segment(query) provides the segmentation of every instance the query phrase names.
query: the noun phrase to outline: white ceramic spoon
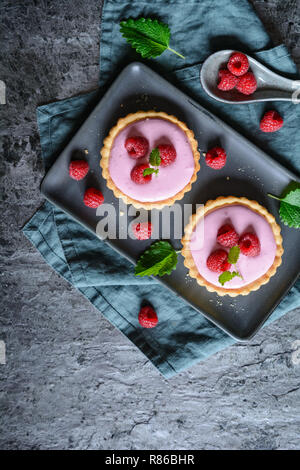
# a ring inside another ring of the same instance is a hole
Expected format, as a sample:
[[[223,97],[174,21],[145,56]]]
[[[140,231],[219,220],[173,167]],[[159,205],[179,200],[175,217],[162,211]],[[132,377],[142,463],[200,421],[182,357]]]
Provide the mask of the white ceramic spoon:
[[[218,71],[222,68],[226,68],[227,63],[232,53],[237,52],[233,50],[221,50],[209,56],[202,65],[200,76],[201,83],[204,89],[210,96],[219,101],[226,103],[237,104],[258,102],[267,101],[287,101],[300,102],[300,81],[296,81],[285,78],[272,71],[258,61],[247,55],[250,66],[249,70],[253,72],[257,81],[257,90],[251,95],[244,95],[235,89],[228,91],[219,90],[217,86],[218,82]]]

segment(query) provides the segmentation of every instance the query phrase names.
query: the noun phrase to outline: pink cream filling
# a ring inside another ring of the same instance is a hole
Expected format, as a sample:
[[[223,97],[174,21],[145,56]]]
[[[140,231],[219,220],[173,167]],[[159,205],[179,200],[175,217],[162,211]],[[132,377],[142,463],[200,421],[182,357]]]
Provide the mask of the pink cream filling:
[[[143,202],[153,202],[163,200],[175,195],[180,191],[189,183],[194,171],[194,159],[191,147],[185,132],[176,125],[164,119],[148,118],[131,124],[121,131],[116,137],[110,154],[109,167],[110,176],[117,187],[128,196],[136,200]],[[131,180],[130,174],[133,167],[137,164],[148,162],[151,150],[160,144],[171,144],[175,147],[177,155],[176,161],[166,167],[160,167],[158,176],[152,175],[151,182],[141,185],[137,184]],[[149,152],[145,157],[135,160],[129,156],[124,146],[126,139],[135,136],[143,136],[149,141]]]
[[[191,252],[196,266],[200,274],[208,281],[215,286],[222,287],[218,280],[219,274],[209,270],[206,265],[206,261],[209,255],[215,250],[223,247],[217,243],[216,238],[218,229],[224,224],[231,223],[239,235],[249,231],[255,233],[259,238],[261,247],[261,251],[259,255],[255,257],[250,257],[240,254],[237,264],[231,267],[230,271],[237,270],[243,275],[243,279],[236,277],[224,284],[223,288],[232,289],[242,287],[256,280],[268,271],[274,261],[276,250],[276,244],[272,229],[267,221],[260,215],[242,205],[234,205],[215,210],[204,217],[204,239],[196,234],[201,233],[201,231],[195,227],[190,243]],[[230,250],[223,248],[227,251]]]

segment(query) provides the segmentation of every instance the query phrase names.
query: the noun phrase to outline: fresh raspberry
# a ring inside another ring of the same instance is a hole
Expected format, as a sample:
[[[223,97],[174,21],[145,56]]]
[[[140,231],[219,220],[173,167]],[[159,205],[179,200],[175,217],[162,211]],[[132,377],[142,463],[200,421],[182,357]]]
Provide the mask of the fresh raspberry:
[[[138,318],[140,325],[145,328],[152,328],[156,326],[158,322],[158,318],[156,313],[154,309],[153,308],[149,306],[144,306],[146,307],[142,307],[139,313]]]
[[[232,90],[236,86],[238,82],[238,78],[229,71],[230,70],[225,69],[221,69],[220,71],[219,69],[219,80],[220,80],[217,86],[220,90],[227,91]]]
[[[89,170],[89,166],[87,162],[83,160],[75,160],[70,162],[69,167],[69,173],[70,177],[76,180],[80,180],[84,178],[88,172]]]
[[[95,188],[91,187],[86,190],[86,191],[84,195],[84,204],[89,207],[92,208],[96,208],[101,205],[104,201],[104,198],[102,192]]]
[[[207,151],[205,158],[205,161],[208,166],[212,168],[217,170],[223,168],[226,162],[226,153],[224,149],[217,146]]]
[[[151,238],[152,228],[152,224],[149,222],[144,222],[140,223],[132,224],[132,231],[135,237],[139,240],[146,240],[150,238]]]
[[[223,226],[219,228],[217,236],[217,240],[220,245],[230,248],[237,245],[239,239],[238,235],[232,226],[232,225],[228,224],[224,224]]]
[[[257,82],[255,77],[253,73],[252,72],[248,72],[240,78],[236,87],[238,91],[246,95],[250,95],[256,91],[257,87]]]
[[[252,257],[259,255],[260,251],[260,243],[258,238],[254,233],[248,232],[247,232],[240,237],[239,241],[239,245],[241,253],[247,256]]]
[[[233,74],[238,77],[243,75],[247,72],[249,68],[249,64],[247,56],[242,53],[236,52],[231,55],[227,65],[229,71]]]
[[[283,125],[283,119],[279,114],[279,113],[273,110],[270,110],[265,113],[260,123],[260,129],[264,132],[274,132],[280,129]]]
[[[169,165],[175,161],[176,157],[177,156],[176,151],[173,145],[165,144],[160,144],[162,145],[158,145],[161,161],[161,167],[165,167]]]
[[[228,254],[225,250],[221,249],[218,249],[209,255],[206,263],[208,268],[212,271],[214,272],[221,273],[225,271],[230,269],[231,265],[227,260],[228,258]]]
[[[150,168],[149,164],[138,164],[132,169],[131,174],[131,178],[135,183],[140,184],[145,184],[150,182],[152,178],[152,174],[144,176],[143,177],[143,172],[146,168]]]
[[[137,159],[145,156],[148,151],[149,146],[148,141],[144,137],[138,136],[133,136],[135,137],[130,137],[126,139],[125,143],[125,147],[131,158]]]

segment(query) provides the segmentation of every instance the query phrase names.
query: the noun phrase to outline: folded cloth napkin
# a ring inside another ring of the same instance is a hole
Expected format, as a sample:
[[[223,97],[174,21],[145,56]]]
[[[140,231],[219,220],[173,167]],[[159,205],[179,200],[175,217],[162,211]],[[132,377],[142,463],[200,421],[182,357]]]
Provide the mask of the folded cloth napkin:
[[[283,72],[288,76],[297,78],[297,70],[283,45],[269,50],[270,40],[261,23],[246,0],[169,0],[137,1],[108,0],[104,2],[102,14],[100,61],[100,89],[88,94],[39,107],[37,113],[44,164],[47,171],[64,146],[100,98],[105,86],[123,66],[139,57],[122,38],[119,32],[119,22],[126,18],[143,16],[157,17],[169,24],[172,34],[172,47],[187,57],[185,61],[168,52],[156,59],[147,63],[171,80],[203,104],[294,170],[299,170],[300,164],[296,160],[300,137],[295,131],[300,125],[300,107],[290,103],[276,103],[276,108],[284,117],[285,123],[280,132],[270,135],[256,132],[257,125],[252,127],[253,122],[257,123],[265,108],[265,104],[241,105],[237,106],[223,105],[209,98],[203,91],[199,82],[199,68],[204,58],[214,51],[225,47],[247,51],[275,70]],[[36,213],[23,229],[24,233],[45,259],[58,273],[71,283],[114,325],[121,331],[146,355],[165,377],[170,377],[227,346],[233,344],[234,340],[190,307],[180,298],[150,278],[135,278],[131,264],[57,208],[46,202]],[[148,300],[157,309],[159,322],[155,329],[142,329],[138,323],[137,314],[143,300]],[[293,308],[300,306],[299,281],[280,304],[269,319],[267,323],[275,320]]]

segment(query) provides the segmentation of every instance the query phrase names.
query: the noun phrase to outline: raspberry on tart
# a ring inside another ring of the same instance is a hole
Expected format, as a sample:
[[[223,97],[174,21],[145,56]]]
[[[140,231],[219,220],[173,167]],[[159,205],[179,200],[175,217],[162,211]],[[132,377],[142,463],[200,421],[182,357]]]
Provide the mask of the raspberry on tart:
[[[185,234],[182,240],[184,264],[189,270],[189,275],[196,280],[199,285],[204,286],[209,292],[215,292],[221,296],[228,295],[232,297],[240,295],[246,295],[266,284],[275,273],[281,262],[283,251],[280,229],[272,215],[261,205],[244,197],[224,196],[209,201],[195,213],[191,216],[190,221],[185,228]],[[237,234],[242,234],[239,240],[240,252],[235,265],[225,270],[238,275],[231,277],[222,285],[219,279],[221,269],[226,266],[221,263],[229,260],[224,258],[229,252],[229,248],[216,250],[216,240],[219,227],[224,227],[229,219]],[[250,238],[249,231],[250,225],[253,229]],[[221,253],[212,259],[215,252]]]
[[[246,256],[253,257],[258,256],[260,253],[260,242],[258,238],[254,233],[248,232],[242,235],[239,240],[239,245],[241,253]]]
[[[135,137],[130,137],[126,139],[125,143],[125,147],[128,153],[132,158],[137,159],[143,157],[147,154],[149,147],[148,141],[144,137],[138,136],[133,136]]]
[[[228,254],[225,250],[221,249],[218,249],[211,253],[207,259],[207,262],[206,262],[208,269],[212,271],[217,273],[221,273],[225,271],[230,269],[231,265],[227,260],[228,260]]]
[[[158,145],[161,161],[161,167],[165,167],[169,165],[175,161],[176,157],[177,156],[176,151],[173,145],[165,144]]]
[[[101,157],[100,164],[103,176],[106,180],[108,188],[112,190],[115,196],[122,199],[127,204],[132,204],[137,208],[143,208],[149,210],[153,208],[159,209],[174,204],[174,202],[183,198],[185,193],[190,191],[192,183],[196,180],[200,167],[199,162],[200,155],[198,149],[198,144],[194,137],[194,133],[187,126],[184,122],[180,121],[174,116],[162,112],[152,111],[138,111],[119,120],[104,140],[104,144],[101,150]],[[129,155],[125,147],[125,142],[128,136],[142,136],[148,141],[148,150],[145,156],[136,160]],[[141,170],[133,170],[136,164],[149,165],[150,151],[161,146],[162,155],[160,166],[153,165],[153,170],[156,174],[141,176]],[[172,145],[166,145],[166,139]]]
[[[225,247],[232,248],[232,247],[237,245],[239,240],[239,236],[238,235],[232,226],[233,225],[227,224],[223,224],[219,229],[217,235],[217,240],[219,244]]]
[[[131,172],[131,179],[134,183],[139,184],[145,184],[149,183],[152,179],[152,174],[144,176],[144,170],[150,168],[150,165],[147,163],[143,164],[139,164],[135,166],[134,167]]]

